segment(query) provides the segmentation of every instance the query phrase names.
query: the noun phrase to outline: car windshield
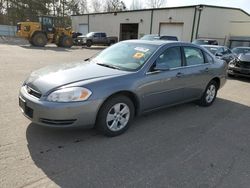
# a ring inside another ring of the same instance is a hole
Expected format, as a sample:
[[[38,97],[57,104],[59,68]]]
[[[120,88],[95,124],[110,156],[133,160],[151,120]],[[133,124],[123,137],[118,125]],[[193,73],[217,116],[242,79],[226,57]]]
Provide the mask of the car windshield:
[[[191,43],[201,45],[205,44],[209,44],[209,41],[205,40],[196,40]]]
[[[93,32],[91,32],[87,34],[86,37],[91,37],[93,34]]]
[[[211,47],[205,46],[205,48],[213,54],[215,54],[218,50],[219,49],[215,47]]]
[[[192,42],[193,44],[202,45],[218,45],[217,41],[213,40],[199,39],[200,40],[196,40]]]
[[[145,35],[140,39],[143,40],[159,40],[160,37],[157,35]]]
[[[241,54],[249,54],[250,52],[250,48],[236,48],[232,49],[232,52],[238,55]]]
[[[128,71],[135,71],[142,67],[149,58],[156,50],[158,47],[157,45],[128,42],[122,42],[114,45],[104,50],[94,57],[93,58],[92,60],[100,65],[123,70]]]

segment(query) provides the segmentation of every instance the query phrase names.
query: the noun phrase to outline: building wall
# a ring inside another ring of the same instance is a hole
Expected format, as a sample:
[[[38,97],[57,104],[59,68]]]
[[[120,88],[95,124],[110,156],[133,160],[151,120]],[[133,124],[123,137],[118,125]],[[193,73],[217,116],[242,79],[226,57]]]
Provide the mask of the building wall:
[[[17,30],[16,26],[4,25],[0,25],[0,36],[15,36],[16,34],[16,30]]]
[[[235,10],[233,9],[204,7],[202,11],[201,10],[200,24],[198,32],[198,37],[201,38],[214,38],[219,40],[220,44],[226,44],[230,36],[250,36],[250,16],[239,10]]]
[[[138,37],[146,33],[150,32],[151,12],[152,11],[143,11],[141,12],[130,12],[120,13],[118,12],[116,16],[112,13],[108,14],[99,14],[89,15],[89,20],[90,24],[89,25],[90,31],[104,31],[106,32],[108,36],[118,36],[119,38],[120,32],[120,24],[123,23],[138,23],[139,26],[138,31]]]
[[[104,31],[110,36],[120,36],[120,23],[138,23],[139,27],[138,38],[145,34],[150,34],[151,29],[151,15],[153,11],[152,28],[152,34],[158,34],[160,30],[160,24],[163,23],[183,24],[183,33],[180,40],[185,41],[190,41],[196,38],[214,38],[218,40],[220,44],[226,44],[230,36],[250,36],[250,16],[242,11],[237,9],[233,9],[218,7],[204,6],[201,12],[199,25],[198,23],[199,15],[198,5],[189,7],[183,7],[164,9],[147,10],[143,11],[121,12],[116,15],[112,13],[98,14],[94,14],[79,16],[72,16],[72,23],[73,29],[77,31],[79,24],[88,23],[89,19],[89,31]],[[196,13],[195,20],[194,19],[195,9]]]
[[[72,18],[72,27],[73,31],[79,32],[79,24],[88,24],[88,15],[85,15],[81,16],[74,16],[70,17]]]
[[[153,19],[152,29],[152,33],[159,33],[160,25],[160,23],[183,23],[183,33],[182,38],[178,39],[184,41],[190,41],[191,37],[192,27],[193,22],[194,8],[179,8],[177,9],[172,9],[158,10],[154,10]]]

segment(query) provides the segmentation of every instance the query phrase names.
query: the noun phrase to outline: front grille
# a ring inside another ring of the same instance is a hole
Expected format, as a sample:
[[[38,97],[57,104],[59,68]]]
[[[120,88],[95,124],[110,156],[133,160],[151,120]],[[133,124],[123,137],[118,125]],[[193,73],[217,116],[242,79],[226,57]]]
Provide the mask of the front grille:
[[[77,119],[72,119],[62,120],[58,120],[48,119],[42,118],[39,120],[43,123],[53,125],[68,125],[73,124],[76,120]]]
[[[26,91],[31,95],[37,97],[35,98],[39,98],[43,95],[41,93],[37,91],[26,85]]]
[[[239,61],[241,62],[238,62],[239,67],[246,68],[250,68],[250,62],[243,61]]]

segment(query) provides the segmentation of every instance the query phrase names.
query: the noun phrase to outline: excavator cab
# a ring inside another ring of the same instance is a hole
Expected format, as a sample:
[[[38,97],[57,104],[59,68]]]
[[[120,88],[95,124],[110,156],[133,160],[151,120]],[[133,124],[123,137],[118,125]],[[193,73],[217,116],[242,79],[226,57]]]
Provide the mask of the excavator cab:
[[[44,32],[51,33],[55,32],[55,27],[54,29],[55,23],[55,18],[50,16],[40,16],[39,19],[40,24],[41,22],[42,29]]]

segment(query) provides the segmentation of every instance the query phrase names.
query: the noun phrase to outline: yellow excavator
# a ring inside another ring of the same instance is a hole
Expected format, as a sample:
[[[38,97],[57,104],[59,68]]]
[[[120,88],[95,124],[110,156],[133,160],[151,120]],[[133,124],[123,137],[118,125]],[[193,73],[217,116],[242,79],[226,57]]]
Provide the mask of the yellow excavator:
[[[39,16],[39,22],[33,22],[28,20],[24,22],[19,22],[17,25],[17,36],[27,39],[31,45],[40,47],[44,47],[47,43],[54,43],[59,47],[71,48],[73,44],[72,33],[71,27],[66,28],[64,27],[58,27],[54,26],[56,25],[57,18],[52,16]]]

